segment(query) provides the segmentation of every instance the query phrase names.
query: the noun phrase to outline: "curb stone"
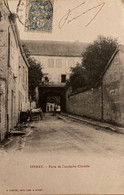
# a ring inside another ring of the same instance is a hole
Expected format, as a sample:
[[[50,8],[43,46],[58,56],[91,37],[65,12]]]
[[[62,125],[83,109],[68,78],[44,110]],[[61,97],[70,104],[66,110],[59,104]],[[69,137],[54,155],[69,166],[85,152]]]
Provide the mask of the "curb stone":
[[[124,128],[122,127],[115,126],[107,123],[102,123],[104,122],[97,121],[90,119],[85,118],[80,116],[73,115],[65,113],[62,113],[60,114],[66,117],[68,117],[72,119],[87,123],[88,124],[89,124],[103,128],[107,129],[108,130],[112,131],[116,133],[124,134]]]

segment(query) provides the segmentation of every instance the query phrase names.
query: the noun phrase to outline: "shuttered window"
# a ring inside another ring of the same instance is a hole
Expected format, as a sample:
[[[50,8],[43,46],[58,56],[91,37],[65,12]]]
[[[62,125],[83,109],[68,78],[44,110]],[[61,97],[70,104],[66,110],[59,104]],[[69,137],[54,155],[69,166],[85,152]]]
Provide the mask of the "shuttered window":
[[[53,68],[54,66],[54,59],[50,58],[48,60],[48,66],[49,68]]]

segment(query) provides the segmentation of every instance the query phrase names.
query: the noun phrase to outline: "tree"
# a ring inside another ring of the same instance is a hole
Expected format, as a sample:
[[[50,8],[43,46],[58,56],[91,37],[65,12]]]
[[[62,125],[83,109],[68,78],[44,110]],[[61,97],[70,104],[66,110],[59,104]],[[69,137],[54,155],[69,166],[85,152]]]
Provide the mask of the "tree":
[[[28,49],[25,45],[22,45],[24,51],[28,61],[29,65],[30,65],[28,70],[28,74],[29,90],[29,98],[30,96],[32,100],[35,100],[35,90],[36,88],[41,82],[43,74],[42,73],[42,67],[40,63],[36,62],[36,60],[34,58],[30,57],[30,53]]]
[[[80,88],[85,86],[86,85],[85,78],[85,69],[78,63],[76,66],[76,67],[71,68],[72,74],[71,74],[69,82],[72,87],[72,89],[73,91],[80,87]]]
[[[32,100],[35,100],[35,90],[37,86],[41,83],[42,75],[42,71],[41,71],[42,69],[41,64],[36,62],[36,60],[30,57],[29,56],[28,61],[30,65],[28,73],[29,71],[28,81],[29,79],[29,96],[31,96]]]
[[[98,84],[100,83],[102,75],[108,62],[116,49],[117,49],[118,44],[117,39],[114,39],[110,37],[107,37],[99,36],[97,40],[92,43],[94,44],[89,45],[86,49],[82,54],[82,58],[83,57],[81,65],[86,69],[86,74],[88,79],[86,80],[88,81],[87,85],[91,86],[89,87],[94,87]]]
[[[77,64],[77,66],[73,68],[72,69],[72,73],[69,80],[70,84],[71,85],[73,90],[80,88],[84,87],[82,88],[88,89],[93,88],[99,85],[100,85],[101,78],[107,64],[114,52],[117,48],[118,44],[117,40],[110,37],[107,37],[99,36],[98,39],[88,46],[82,54],[82,60],[81,64]]]

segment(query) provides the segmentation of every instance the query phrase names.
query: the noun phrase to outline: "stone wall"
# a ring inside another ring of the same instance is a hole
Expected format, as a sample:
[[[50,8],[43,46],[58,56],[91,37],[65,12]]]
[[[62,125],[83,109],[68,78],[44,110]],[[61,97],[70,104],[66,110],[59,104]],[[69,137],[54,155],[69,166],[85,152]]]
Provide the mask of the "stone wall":
[[[120,46],[122,47],[119,47],[119,51],[114,58],[112,62],[106,72],[103,78],[103,116],[104,120],[109,122],[121,125],[124,125],[124,47]]]
[[[98,89],[95,89],[83,92],[84,93],[80,93],[73,95],[71,95],[68,99],[68,106],[67,111],[70,113],[82,116],[84,116],[98,120],[100,120],[102,117],[102,97],[101,88],[96,88]]]
[[[118,51],[112,59],[110,63],[109,63],[105,73],[104,74],[101,88],[96,89],[76,94],[71,96],[67,95],[69,93],[68,91],[66,95],[69,97],[66,97],[67,101],[67,112],[78,115],[93,118],[98,120],[102,120],[110,123],[119,125],[124,126],[124,46],[120,46]]]

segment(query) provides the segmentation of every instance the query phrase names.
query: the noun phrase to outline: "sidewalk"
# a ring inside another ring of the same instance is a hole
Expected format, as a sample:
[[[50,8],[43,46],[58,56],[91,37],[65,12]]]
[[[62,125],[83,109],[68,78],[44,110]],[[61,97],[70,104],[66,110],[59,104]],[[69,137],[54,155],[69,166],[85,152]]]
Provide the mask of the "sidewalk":
[[[110,130],[114,132],[124,134],[124,127],[120,127],[107,123],[103,123],[105,122],[98,121],[91,119],[86,118],[81,116],[78,116],[66,113],[61,113],[62,116],[65,116],[70,118],[76,120],[89,124],[100,127],[100,128],[104,128],[108,130]]]

